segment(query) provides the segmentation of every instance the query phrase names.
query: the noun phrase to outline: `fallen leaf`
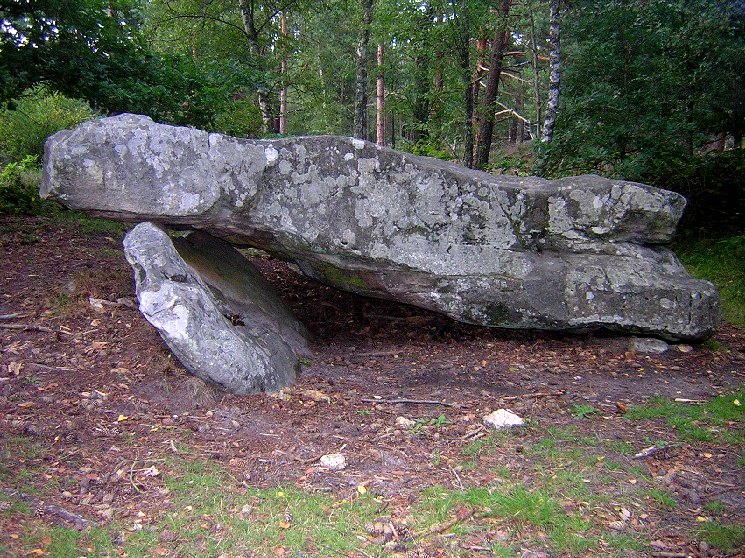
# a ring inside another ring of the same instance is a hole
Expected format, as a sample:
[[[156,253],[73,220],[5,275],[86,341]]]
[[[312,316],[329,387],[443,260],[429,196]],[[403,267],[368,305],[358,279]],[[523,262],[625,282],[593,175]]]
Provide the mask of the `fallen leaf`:
[[[360,484],[360,485],[357,486],[357,490],[360,495],[363,495],[367,493],[368,491],[365,486]]]
[[[19,362],[14,361],[9,363],[8,368],[9,373],[13,375],[18,376],[23,368],[23,364]]]
[[[741,407],[741,401],[740,403],[739,399],[734,399],[733,402],[734,405],[739,407],[740,405]]]
[[[274,554],[278,556],[283,556],[286,552],[286,550],[282,547],[275,547],[273,550]]]
[[[121,422],[125,421],[130,417],[120,414],[116,420],[116,422]]]
[[[290,527],[290,523],[285,521],[280,521],[279,523],[279,527],[282,529],[289,529]]]

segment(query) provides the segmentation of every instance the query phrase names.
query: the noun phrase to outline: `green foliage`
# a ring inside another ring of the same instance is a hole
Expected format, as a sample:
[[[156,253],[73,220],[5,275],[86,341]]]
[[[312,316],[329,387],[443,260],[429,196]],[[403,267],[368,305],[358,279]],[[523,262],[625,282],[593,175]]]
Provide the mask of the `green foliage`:
[[[448,161],[454,160],[453,154],[443,150],[436,143],[431,140],[422,139],[414,143],[404,141],[399,147],[401,150],[409,152],[415,155],[430,157]]]
[[[39,195],[39,172],[37,167],[38,157],[28,155],[18,162],[13,162],[0,167],[0,213],[37,213],[42,204]]]
[[[43,153],[44,143],[48,136],[60,130],[72,128],[96,115],[87,103],[76,99],[72,99],[43,87],[37,87],[24,93],[14,104],[13,108],[0,110],[0,162],[19,161],[29,155],[41,157]]]
[[[745,125],[737,76],[745,74],[745,20],[734,3],[697,0],[607,1],[582,0],[564,20],[562,41],[565,60],[562,75],[562,99],[554,142],[549,146],[540,146],[539,153],[549,174],[556,176],[590,172],[654,184],[683,193],[693,201],[684,225],[688,227],[734,230],[743,223],[743,152],[703,155],[727,135],[739,142]]]
[[[733,236],[728,238],[714,239],[704,238],[699,240],[691,238],[682,240],[676,244],[675,249],[681,260],[693,275],[713,282],[718,288],[725,318],[729,323],[745,327],[745,267],[743,263],[745,259],[745,236]]]
[[[582,419],[587,418],[598,413],[597,409],[595,409],[592,405],[588,404],[573,404],[572,407],[572,414],[577,417]]]

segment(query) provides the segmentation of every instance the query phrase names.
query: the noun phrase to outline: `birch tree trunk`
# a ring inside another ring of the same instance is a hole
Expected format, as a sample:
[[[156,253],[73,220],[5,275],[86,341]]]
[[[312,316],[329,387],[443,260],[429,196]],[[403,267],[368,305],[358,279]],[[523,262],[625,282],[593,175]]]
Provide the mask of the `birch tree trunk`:
[[[549,0],[550,12],[550,24],[549,41],[551,46],[550,55],[550,69],[549,92],[541,141],[544,143],[550,143],[553,138],[554,130],[558,109],[560,85],[560,10],[559,8],[560,0]]]
[[[255,8],[253,0],[238,0],[238,5],[240,10],[243,26],[248,40],[249,52],[255,60],[258,67],[262,72],[264,66],[259,44],[259,37],[254,18]],[[265,85],[260,85],[257,90],[259,108],[262,116],[263,129],[264,133],[276,133],[274,117],[271,105],[270,94],[269,90]]]
[[[498,20],[496,24],[489,65],[489,72],[487,84],[483,99],[483,103],[481,107],[481,120],[479,128],[474,165],[477,169],[485,167],[488,163],[495,121],[495,110],[499,81],[502,69],[505,51],[509,43],[509,25],[508,18],[512,0],[501,0],[498,9]]]
[[[367,89],[368,81],[368,47],[370,35],[370,27],[372,22],[373,0],[362,0],[362,12],[363,18],[357,50],[357,63],[353,135],[358,138],[366,139],[367,135],[368,123],[367,109],[368,101],[368,93]]]
[[[378,43],[377,50],[377,69],[376,92],[376,141],[377,145],[386,146],[386,141],[385,94],[384,71],[383,69],[384,57],[384,46]]]
[[[282,82],[282,87],[280,91],[280,104],[279,127],[279,134],[287,134],[287,95],[288,91],[287,82],[287,61],[286,46],[283,44],[283,52],[280,66],[280,70]],[[281,34],[284,40],[287,36],[287,22],[286,15],[283,11],[281,15],[280,30]]]
[[[468,8],[468,0],[462,2],[462,8],[456,18],[457,28],[457,45],[464,96],[465,117],[463,123],[464,149],[462,164],[468,168],[473,168],[473,149],[474,145],[473,122],[474,105],[473,100],[473,86],[471,77],[470,58],[470,22]],[[454,2],[456,8],[458,3]]]
[[[540,78],[539,57],[535,24],[535,18],[532,8],[529,4],[529,10],[531,35],[530,39],[531,47],[533,74],[534,97],[535,115],[535,133],[534,138],[537,139],[541,138],[542,124],[542,104],[540,82]]]

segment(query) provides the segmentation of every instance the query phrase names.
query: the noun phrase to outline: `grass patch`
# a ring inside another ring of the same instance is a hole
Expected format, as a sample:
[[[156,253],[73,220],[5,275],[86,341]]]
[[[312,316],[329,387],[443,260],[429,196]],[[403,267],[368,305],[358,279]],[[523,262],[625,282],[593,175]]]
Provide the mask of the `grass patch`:
[[[715,522],[702,523],[698,530],[699,537],[707,542],[712,546],[723,551],[729,551],[745,547],[745,527],[738,525],[732,525],[722,524]]]
[[[677,508],[678,504],[673,495],[669,493],[656,488],[651,488],[648,492],[649,497],[658,505],[664,508],[671,509]]]
[[[652,398],[649,403],[631,406],[625,416],[628,420],[642,420],[663,419],[667,425],[676,430],[679,438],[686,441],[697,442],[709,442],[720,441],[731,444],[745,444],[745,434],[727,428],[732,424],[742,422],[745,418],[745,389],[741,388],[736,392],[729,395],[717,397],[706,403],[698,405],[678,402],[659,397]]]
[[[158,529],[166,529],[179,535],[176,545],[180,556],[207,557],[227,553],[236,554],[274,555],[280,552],[295,555],[343,556],[358,549],[361,543],[358,537],[366,534],[365,525],[373,521],[382,505],[370,494],[340,501],[329,495],[311,493],[290,487],[277,487],[265,489],[238,489],[236,480],[215,464],[202,461],[193,462],[173,464],[166,481],[175,505],[175,510],[161,519]],[[155,542],[143,540],[137,544],[144,550]]]
[[[706,239],[684,241],[677,244],[675,249],[682,262],[694,276],[708,280],[714,283],[718,288],[726,321],[745,328],[745,268],[742,264],[745,259],[745,236],[734,236],[718,240]]]

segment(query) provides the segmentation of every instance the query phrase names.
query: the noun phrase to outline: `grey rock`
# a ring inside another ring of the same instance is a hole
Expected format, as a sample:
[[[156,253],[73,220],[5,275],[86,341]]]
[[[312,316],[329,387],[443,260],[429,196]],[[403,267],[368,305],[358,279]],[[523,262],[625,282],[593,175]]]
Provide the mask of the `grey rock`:
[[[651,338],[631,338],[630,349],[635,352],[642,353],[661,354],[667,352],[669,349],[669,345],[665,342],[659,339]]]
[[[660,246],[671,239],[686,202],[680,195],[640,184],[587,175],[550,181],[534,177],[496,176],[436,160],[400,153],[361,140],[339,137],[308,137],[266,141],[242,140],[197,130],[156,124],[146,117],[124,115],[91,122],[53,136],[46,145],[42,194],[96,215],[123,220],[151,220],[166,225],[198,228],[236,244],[256,246],[295,263],[307,275],[332,286],[365,295],[396,300],[434,310],[461,321],[493,327],[569,330],[600,327],[673,339],[700,339],[711,334],[722,321],[718,295],[712,284],[691,278],[672,252]]]
[[[238,395],[277,390],[294,382],[299,367],[298,354],[305,351],[304,330],[259,274],[241,254],[229,245],[202,232],[196,232],[173,242],[163,229],[152,223],[142,223],[127,234],[124,240],[125,256],[134,270],[140,311],[159,332],[167,345],[193,375]]]

